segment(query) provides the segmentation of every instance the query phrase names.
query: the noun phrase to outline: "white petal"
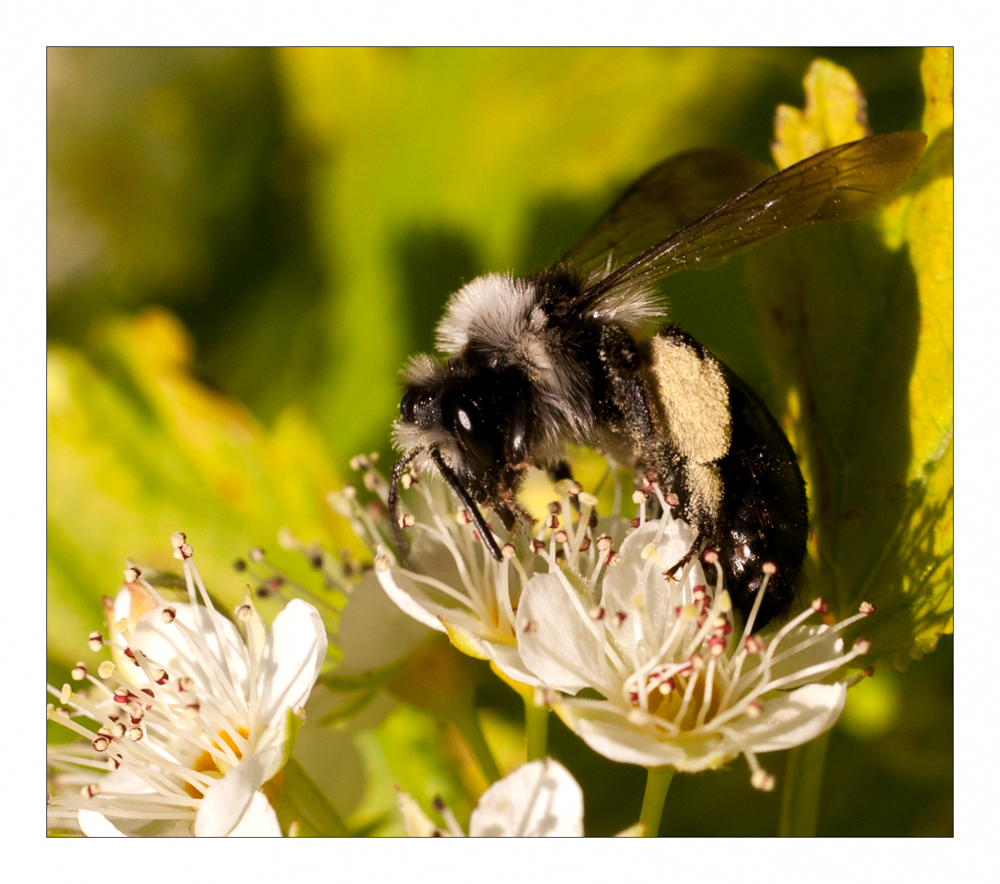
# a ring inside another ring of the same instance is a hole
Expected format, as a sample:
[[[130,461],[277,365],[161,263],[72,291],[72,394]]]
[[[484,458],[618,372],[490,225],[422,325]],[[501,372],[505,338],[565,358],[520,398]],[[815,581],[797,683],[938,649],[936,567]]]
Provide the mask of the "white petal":
[[[780,656],[789,651],[794,651],[788,657],[777,662],[772,667],[769,680],[773,681],[784,676],[789,676],[813,666],[839,661],[843,653],[844,642],[840,633],[825,625],[800,626],[793,630],[781,641],[776,653]],[[812,675],[800,680],[782,684],[782,690],[789,690],[800,685],[814,682],[819,677]],[[808,640],[820,635],[820,639],[800,650],[794,650],[797,645],[803,645]],[[759,658],[755,656],[748,659],[747,666],[755,664]]]
[[[674,621],[674,608],[693,601],[692,586],[705,583],[701,563],[693,562],[683,586],[674,581],[667,581],[663,575],[663,566],[652,559],[643,559],[642,553],[647,546],[654,542],[660,559],[669,566],[683,558],[695,538],[695,532],[683,521],[658,519],[647,522],[628,536],[621,545],[618,564],[609,571],[604,583],[602,603],[609,615],[620,611],[629,615],[619,628],[609,619],[609,628],[632,653],[639,640],[654,648],[659,644]],[[634,610],[637,595],[642,600],[646,613],[646,621],[651,627],[649,634],[645,634],[643,620]]]
[[[272,747],[243,760],[227,772],[223,778],[208,788],[198,810],[194,826],[195,835],[199,837],[218,837],[228,835],[248,812],[268,773],[280,759],[279,748]]]
[[[78,815],[80,826],[84,834],[90,837],[126,836],[138,834],[137,830],[146,828],[153,822],[145,819],[136,821],[120,818],[109,819],[97,811],[81,810]],[[135,795],[152,794],[154,790],[142,778],[125,767],[109,773],[100,780],[101,791],[106,795],[113,794]],[[189,824],[184,825],[190,830]]]
[[[190,837],[192,833],[191,821],[174,819],[158,820],[140,819],[138,820],[115,818],[114,822],[95,811],[80,810],[78,814],[78,819],[82,832],[89,837]]]
[[[106,818],[96,811],[80,810],[78,814],[78,820],[82,833],[89,837],[126,837],[124,833],[117,828]]]
[[[218,614],[213,617],[206,608],[183,603],[171,604],[176,613],[176,620],[183,624],[192,632],[202,636],[200,646],[193,646],[177,623],[165,624],[161,618],[162,607],[153,610],[142,617],[136,627],[133,643],[174,679],[184,676],[193,678],[198,688],[205,689],[213,682],[205,670],[215,668],[226,674],[226,678],[245,692],[247,687],[248,653],[242,637],[230,621]],[[130,667],[128,674],[137,683],[144,683],[146,679],[138,667]],[[205,658],[206,652],[214,662],[213,668]]]
[[[715,766],[725,756],[720,752],[718,738],[708,741],[703,740],[692,744],[688,751],[673,742],[659,740],[654,734],[638,728],[627,719],[624,711],[610,703],[595,701],[575,701],[571,698],[554,704],[553,708],[568,727],[576,733],[595,751],[611,760],[651,767],[670,765],[680,770],[695,771]]]
[[[528,668],[516,646],[495,642],[486,642],[483,646],[488,658],[492,661],[509,677],[517,682],[535,687],[545,684]]]
[[[438,616],[439,606],[434,605],[432,611],[427,605],[425,594],[419,591],[419,585],[404,575],[395,567],[378,573],[379,582],[388,596],[403,612],[431,629],[442,632],[446,631]]]
[[[831,685],[810,684],[766,702],[760,716],[752,719],[746,716],[731,725],[731,729],[750,750],[758,753],[781,750],[804,744],[830,728],[839,717],[844,707],[847,688],[843,682]]]
[[[320,616],[313,606],[299,599],[292,599],[275,619],[268,635],[258,674],[258,701],[257,724],[264,727],[284,728],[284,720],[289,710],[296,710],[304,705],[317,678],[327,650],[327,635]]]
[[[283,835],[275,811],[263,792],[257,791],[253,796],[243,816],[236,825],[229,833],[229,837],[279,837]]]
[[[470,817],[469,836],[492,837],[503,836],[526,837],[553,836],[583,836],[583,792],[570,773],[559,763],[551,759],[526,763],[506,777],[492,785],[483,795]]]
[[[571,694],[585,687],[591,687],[607,696],[619,687],[608,666],[600,635],[605,627],[591,619],[583,608],[584,601],[571,598],[567,589],[556,574],[539,574],[528,580],[518,608],[516,626],[521,657],[529,670],[547,685]]]
[[[118,817],[108,818],[96,811],[82,810],[77,814],[82,833],[90,837],[138,836],[142,837],[163,836],[167,837],[188,836],[192,834],[190,820],[165,820],[133,819]],[[109,773],[100,780],[102,794],[107,797],[117,794],[128,795],[152,795],[154,791],[141,777],[126,768],[126,766]]]

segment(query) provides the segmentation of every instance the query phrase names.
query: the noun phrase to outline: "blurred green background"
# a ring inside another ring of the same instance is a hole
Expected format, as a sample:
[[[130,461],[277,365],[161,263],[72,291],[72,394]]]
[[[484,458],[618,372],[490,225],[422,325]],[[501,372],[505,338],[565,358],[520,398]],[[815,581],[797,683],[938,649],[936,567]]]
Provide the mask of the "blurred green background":
[[[281,526],[334,552],[354,543],[323,498],[348,478],[347,459],[366,450],[391,458],[387,432],[399,402],[398,370],[408,354],[433,348],[433,329],[448,294],[485,270],[528,271],[557,259],[630,181],[662,157],[696,146],[737,146],[768,162],[774,111],[779,103],[803,105],[802,76],[816,56],[847,66],[867,95],[869,119],[876,133],[921,127],[920,49],[802,49],[50,49],[48,53],[48,585],[49,681],[60,685],[102,619],[99,596],[114,592],[126,556],[169,569],[169,533],[186,530],[213,591],[233,604],[244,587],[230,563],[257,543],[271,548]],[[855,688],[830,744],[819,834],[948,835],[952,833],[952,641],[901,672],[882,672]],[[381,711],[331,733],[315,754],[342,752],[347,775],[327,786],[341,814],[375,831],[396,831],[376,788],[400,781],[421,800],[441,791],[460,812],[481,788],[450,725],[392,686],[373,702]],[[742,284],[743,264],[733,260],[710,274],[684,273],[670,281],[671,314],[767,398],[769,380]],[[662,834],[774,834],[781,795],[754,793],[739,761],[728,771],[675,779],[664,814]],[[599,759],[553,720],[550,747],[586,788],[588,834],[613,834],[638,818],[645,772]],[[499,757],[515,739],[521,703],[487,668],[443,649],[447,665],[471,696]],[[274,549],[275,561],[306,580],[309,570],[293,551]],[[780,779],[783,759],[769,763]]]

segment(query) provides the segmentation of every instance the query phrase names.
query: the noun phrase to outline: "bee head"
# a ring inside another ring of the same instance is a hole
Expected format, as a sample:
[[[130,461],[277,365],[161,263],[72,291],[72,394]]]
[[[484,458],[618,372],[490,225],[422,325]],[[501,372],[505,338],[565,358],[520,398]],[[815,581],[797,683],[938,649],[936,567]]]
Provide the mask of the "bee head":
[[[408,383],[400,404],[400,415],[393,427],[393,441],[403,456],[394,469],[389,508],[398,507],[397,481],[408,464],[423,453],[422,463],[432,462],[466,506],[495,557],[500,555],[475,504],[490,505],[510,530],[516,520],[511,505],[531,458],[531,386],[525,374],[516,366],[500,367],[468,352],[441,365],[426,357],[412,361],[404,375]]]

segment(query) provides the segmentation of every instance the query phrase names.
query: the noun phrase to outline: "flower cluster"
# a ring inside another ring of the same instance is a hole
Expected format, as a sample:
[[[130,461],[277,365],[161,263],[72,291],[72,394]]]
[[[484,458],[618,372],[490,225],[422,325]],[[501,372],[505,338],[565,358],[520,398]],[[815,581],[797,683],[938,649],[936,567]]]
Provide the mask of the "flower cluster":
[[[504,559],[498,563],[487,554],[466,510],[454,511],[450,493],[439,480],[423,481],[413,469],[403,477],[403,487],[412,491],[407,500],[414,509],[402,517],[402,525],[412,533],[413,541],[405,566],[396,561],[387,546],[392,535],[385,508],[387,486],[371,458],[359,457],[351,464],[364,470],[364,485],[382,498],[375,506],[362,507],[352,486],[329,495],[335,510],[350,518],[357,534],[376,551],[375,568],[384,591],[405,613],[432,629],[447,633],[455,646],[471,656],[491,661],[511,678],[526,685],[544,685],[522,662],[518,643],[515,605],[539,567],[557,558],[572,568],[579,565],[598,572],[611,549],[611,536],[602,536],[594,543],[592,528],[596,521],[593,509],[598,500],[569,482],[560,483],[562,502],[551,504],[543,526],[533,539],[499,543]],[[581,510],[575,524],[564,524],[560,513],[571,510],[571,495]]]
[[[825,607],[821,599],[768,635],[753,632],[756,612],[767,586],[766,577],[747,622],[738,633],[719,567],[711,586],[697,557],[673,573],[696,539],[693,528],[670,512],[677,501],[648,479],[632,498],[637,507],[634,519],[595,517],[597,499],[569,480],[556,485],[560,496],[532,536],[497,540],[505,558],[497,563],[486,552],[466,511],[454,512],[455,501],[439,480],[410,471],[404,478],[408,510],[400,524],[414,540],[405,562],[397,561],[390,549],[391,532],[385,509],[386,484],[369,458],[354,463],[365,471],[365,485],[382,499],[362,508],[353,488],[337,494],[332,501],[376,551],[376,570],[385,592],[406,613],[432,628],[446,632],[459,650],[491,661],[508,679],[535,687],[536,702],[550,705],[570,728],[598,752],[616,761],[691,772],[716,767],[739,755],[746,757],[754,787],[770,791],[775,778],[758,764],[757,754],[794,747],[815,738],[834,724],[845,705],[847,682],[832,679],[869,647],[863,638],[846,651],[841,634],[847,626],[874,613],[869,604],[854,616],[833,624],[814,622]],[[702,558],[712,564],[716,553],[707,549]]]
[[[244,634],[215,608],[192,560],[193,552],[183,533],[172,536],[175,557],[182,561],[188,602],[166,601],[135,567],[125,571],[125,584],[114,599],[106,602],[111,638],[92,632],[89,643],[93,652],[109,645],[114,659],[101,662],[96,678],[82,662],[73,669],[73,680],[90,683],[87,689],[49,688],[61,705],[49,704],[49,716],[87,741],[49,748],[49,763],[56,792],[49,800],[49,820],[75,823],[87,835],[281,835],[277,817],[265,793],[287,758],[298,711],[306,703],[328,649],[326,632],[315,608],[299,599],[288,602],[267,632],[248,595],[235,612]]]

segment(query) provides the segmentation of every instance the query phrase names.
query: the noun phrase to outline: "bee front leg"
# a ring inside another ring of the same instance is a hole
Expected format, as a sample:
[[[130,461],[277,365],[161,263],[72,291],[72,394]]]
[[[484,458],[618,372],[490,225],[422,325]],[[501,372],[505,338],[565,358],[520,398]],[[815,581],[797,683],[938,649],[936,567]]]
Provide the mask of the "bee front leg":
[[[616,437],[628,443],[636,457],[657,474],[660,479],[664,478],[660,439],[661,433],[656,415],[655,400],[642,370],[643,359],[636,343],[625,328],[610,323],[601,329],[598,354],[603,366],[606,386],[599,410],[600,423]]]
[[[554,484],[560,481],[573,479],[571,468],[567,460],[563,460],[551,467],[547,468],[546,472],[549,478]]]
[[[686,554],[665,572],[665,576],[670,579],[675,579],[677,573],[683,570],[690,562],[694,558],[701,555],[708,543],[708,538],[704,533],[699,532]]]

